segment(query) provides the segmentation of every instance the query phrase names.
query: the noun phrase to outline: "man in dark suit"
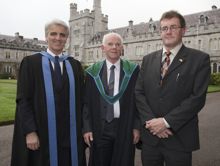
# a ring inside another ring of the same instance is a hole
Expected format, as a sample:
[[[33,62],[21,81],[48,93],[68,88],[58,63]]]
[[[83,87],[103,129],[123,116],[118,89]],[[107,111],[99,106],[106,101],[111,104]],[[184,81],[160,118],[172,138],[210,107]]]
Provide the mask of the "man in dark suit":
[[[163,14],[160,20],[160,28],[163,45],[162,50],[154,52],[144,57],[139,75],[136,84],[135,91],[137,108],[140,114],[141,122],[142,126],[141,131],[141,138],[143,143],[142,150],[142,158],[143,166],[163,166],[164,162],[168,166],[191,166],[192,160],[192,151],[199,149],[198,113],[204,106],[206,98],[206,93],[209,81],[210,73],[210,62],[209,55],[201,51],[185,47],[182,43],[182,38],[186,30],[184,17],[176,11],[168,11]]]
[[[121,36],[116,33],[108,33],[103,38],[103,43],[101,47],[106,59],[93,65],[86,70],[86,77],[85,102],[83,110],[83,132],[84,139],[90,148],[90,154],[89,165],[94,166],[134,166],[134,159],[135,145],[139,139],[139,130],[140,124],[134,98],[134,90],[137,76],[140,68],[135,64],[120,58],[123,47],[122,43],[123,43]]]

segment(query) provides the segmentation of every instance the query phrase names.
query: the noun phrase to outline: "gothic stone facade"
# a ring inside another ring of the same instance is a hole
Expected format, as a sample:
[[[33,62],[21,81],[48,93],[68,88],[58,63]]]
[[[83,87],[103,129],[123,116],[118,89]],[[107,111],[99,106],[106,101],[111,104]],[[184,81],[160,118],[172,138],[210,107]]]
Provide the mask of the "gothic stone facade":
[[[26,56],[46,49],[47,45],[46,42],[36,39],[38,38],[30,39],[26,39],[19,35],[18,31],[14,36],[0,35],[0,76],[5,78],[7,77],[16,78],[18,73],[19,66],[21,62],[22,59]]]
[[[104,58],[102,52],[100,48],[103,35],[111,31],[119,33],[123,37],[124,41],[124,50],[121,57],[130,60],[140,64],[144,55],[162,48],[162,43],[160,37],[159,25],[159,21],[154,21],[151,19],[147,22],[134,25],[133,21],[129,21],[128,26],[112,29],[108,29],[108,16],[102,14],[101,9],[101,0],[94,0],[93,10],[86,9],[82,11],[77,11],[77,4],[70,4],[70,18],[69,22],[70,28],[70,34],[68,52],[85,65],[89,65],[100,60]],[[187,30],[183,39],[183,42],[186,46],[198,49],[209,53],[211,58],[211,62],[212,72],[220,72],[220,10],[216,6],[212,6],[212,9],[208,11],[204,11],[184,16],[186,21],[187,26]]]

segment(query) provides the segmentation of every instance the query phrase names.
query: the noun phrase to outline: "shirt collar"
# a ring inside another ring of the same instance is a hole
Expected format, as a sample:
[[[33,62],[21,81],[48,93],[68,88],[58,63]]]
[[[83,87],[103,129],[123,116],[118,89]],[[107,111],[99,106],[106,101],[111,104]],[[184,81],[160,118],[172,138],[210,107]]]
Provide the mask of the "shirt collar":
[[[171,54],[171,55],[176,56],[178,52],[182,46],[183,45],[182,42],[176,46],[172,49],[170,50]],[[167,52],[166,48],[163,46],[163,56],[165,56],[165,52]]]
[[[115,67],[117,70],[120,69],[120,60],[121,62],[120,58],[116,63],[112,64],[111,62],[106,59],[106,61],[107,69],[110,70],[110,67],[113,65],[115,65]]]
[[[49,48],[47,48],[47,52],[54,57],[57,56],[61,57],[62,55],[62,53],[58,55],[55,55],[51,50],[50,52]]]

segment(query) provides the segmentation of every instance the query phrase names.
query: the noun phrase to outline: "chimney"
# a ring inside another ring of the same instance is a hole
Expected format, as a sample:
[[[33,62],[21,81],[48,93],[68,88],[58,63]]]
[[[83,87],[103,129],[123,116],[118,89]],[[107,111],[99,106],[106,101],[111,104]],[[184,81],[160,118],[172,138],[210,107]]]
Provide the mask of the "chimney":
[[[212,10],[216,10],[217,8],[216,4],[215,6],[214,4],[212,7]]]
[[[133,21],[131,19],[129,22],[129,26],[132,30],[133,26]]]
[[[15,37],[19,37],[19,32],[16,32],[15,35]]]

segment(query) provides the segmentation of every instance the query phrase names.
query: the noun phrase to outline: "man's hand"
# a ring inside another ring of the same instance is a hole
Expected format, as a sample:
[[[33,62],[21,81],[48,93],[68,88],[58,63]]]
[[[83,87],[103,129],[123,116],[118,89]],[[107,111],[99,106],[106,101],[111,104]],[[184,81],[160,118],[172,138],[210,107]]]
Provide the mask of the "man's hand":
[[[88,132],[83,135],[85,143],[90,147],[91,146],[90,142],[93,141],[93,133],[92,132]]]
[[[136,129],[133,129],[133,144],[139,143],[138,142],[140,138],[140,131]]]
[[[165,129],[165,130],[157,134],[156,136],[160,138],[168,138],[168,137],[173,135],[172,131],[169,129]]]
[[[160,133],[166,129],[167,129],[164,121],[163,118],[155,118],[153,119],[152,119],[148,121],[146,121],[146,123],[145,127],[154,135],[156,135]]]
[[[33,150],[37,150],[40,146],[40,144],[38,136],[36,132],[32,132],[26,135],[26,144],[28,149]]]

